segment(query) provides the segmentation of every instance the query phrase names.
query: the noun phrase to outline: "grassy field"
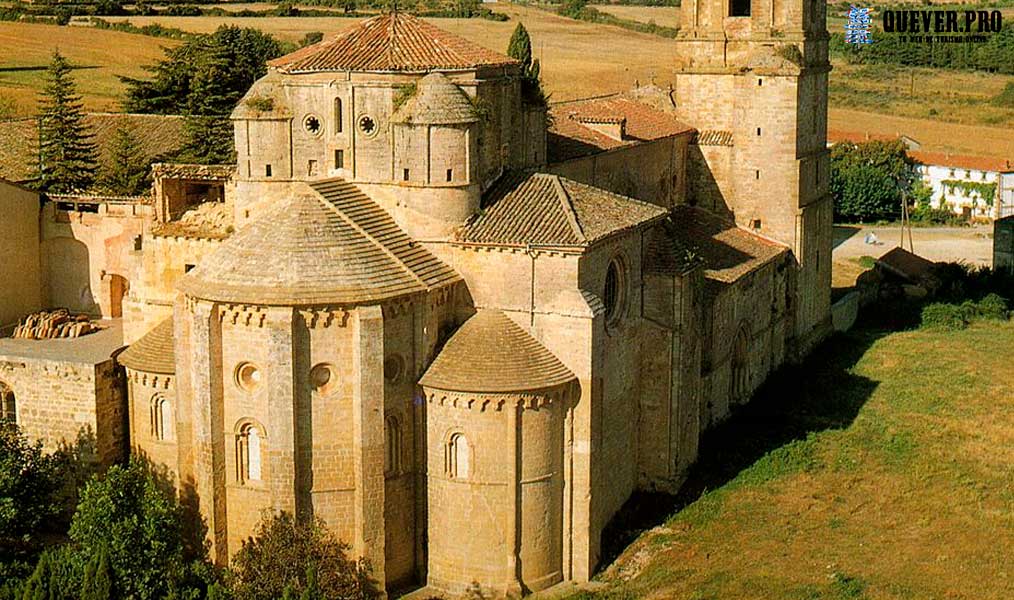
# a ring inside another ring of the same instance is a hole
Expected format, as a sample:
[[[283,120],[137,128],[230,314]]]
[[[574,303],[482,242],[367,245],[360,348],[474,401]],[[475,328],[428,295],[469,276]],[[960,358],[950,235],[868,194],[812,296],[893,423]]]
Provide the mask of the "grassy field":
[[[1011,77],[931,70],[836,65],[831,77],[830,128],[886,134],[904,133],[922,142],[927,150],[1014,157],[1014,110],[989,106],[988,102]],[[663,87],[671,82],[675,47],[671,40],[605,25],[576,21],[534,8],[501,3],[492,8],[511,17],[509,23],[476,19],[432,19],[439,26],[496,50],[504,50],[517,21],[523,22],[532,34],[535,55],[542,60],[544,84],[555,101],[627,90],[636,83],[655,82]],[[99,66],[77,72],[90,110],[114,109],[122,87],[114,75],[139,75],[141,65],[153,63],[161,54],[158,46],[172,44],[170,40],[72,27],[4,23],[0,25],[0,46],[14,51],[0,55],[0,94],[14,97],[23,112],[31,111],[42,78],[39,70],[9,71],[5,67],[43,67],[53,46],[58,46],[77,64]],[[196,32],[209,32],[224,24],[258,28],[287,40],[296,41],[312,30],[334,35],[358,20],[341,18],[134,17],[129,20],[138,25],[157,23]],[[595,6],[619,16],[670,25],[678,16],[678,8],[617,6]]]
[[[723,599],[754,600],[938,599],[1001,600],[1014,597],[1014,383],[1014,369],[1004,349],[1014,347],[1014,323],[981,323],[961,332],[915,331],[886,334],[863,328],[834,339],[803,366],[774,378],[744,411],[706,437],[701,458],[682,497],[667,504],[646,496],[630,511],[643,517],[616,530],[625,533],[649,527],[602,576],[606,590],[579,594],[572,599],[661,598],[687,600]],[[684,507],[667,518],[642,518]]]
[[[660,26],[675,27],[680,27],[680,7],[648,6],[616,5],[594,5],[595,9],[619,18],[647,23],[652,22]]]
[[[163,56],[161,47],[177,44],[172,40],[80,27],[61,27],[53,25],[0,22],[0,89],[0,98],[12,99],[21,113],[30,113],[34,108],[38,93],[43,84],[46,67],[56,47],[77,69],[74,73],[79,92],[83,95],[87,109],[91,111],[117,111],[125,88],[116,76],[143,76],[142,65],[153,63]]]

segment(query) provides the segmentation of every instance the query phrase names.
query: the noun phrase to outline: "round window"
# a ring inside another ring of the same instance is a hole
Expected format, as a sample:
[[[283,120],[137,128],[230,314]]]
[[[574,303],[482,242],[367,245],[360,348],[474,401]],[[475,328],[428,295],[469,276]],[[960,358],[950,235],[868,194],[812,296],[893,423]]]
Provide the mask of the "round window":
[[[395,383],[401,380],[404,372],[404,361],[400,355],[394,354],[396,355],[389,356],[384,362],[384,378],[390,383]]]
[[[240,364],[236,369],[235,379],[238,386],[245,390],[250,391],[254,390],[261,383],[261,374],[259,369],[251,363],[246,362]]]
[[[322,363],[315,366],[311,369],[310,376],[311,383],[315,391],[319,393],[327,393],[332,389],[337,381],[336,373],[333,365]]]
[[[303,125],[305,130],[312,135],[319,136],[323,129],[322,123],[318,117],[314,115],[309,115],[304,118]]]
[[[614,258],[610,263],[607,270],[602,298],[606,311],[606,320],[607,324],[613,324],[622,316],[625,291],[625,286],[623,268],[622,264],[618,258]]]
[[[357,122],[359,130],[365,135],[370,136],[376,134],[378,127],[376,121],[368,115],[361,115]]]

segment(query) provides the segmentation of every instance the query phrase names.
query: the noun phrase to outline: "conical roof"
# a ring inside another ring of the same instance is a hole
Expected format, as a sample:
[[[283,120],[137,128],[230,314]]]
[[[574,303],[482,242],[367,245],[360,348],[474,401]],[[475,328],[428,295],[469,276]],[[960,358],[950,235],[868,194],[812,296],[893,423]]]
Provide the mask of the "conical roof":
[[[421,385],[442,390],[483,393],[508,393],[542,389],[563,384],[576,379],[575,375],[556,357],[538,341],[498,309],[481,310],[462,325],[448,341],[420,380]]]
[[[395,113],[392,118],[392,122],[403,123],[443,125],[472,123],[478,121],[478,114],[468,96],[442,73],[435,72],[427,75],[418,82],[416,92]]]
[[[163,321],[117,356],[117,362],[133,370],[149,373],[164,374],[175,374],[174,333],[174,322],[171,317]]]
[[[514,59],[476,44],[438,28],[419,18],[401,12],[391,12],[365,20],[331,39],[323,41],[270,61],[268,66],[286,73],[333,71],[403,71],[415,72],[442,69],[468,69],[483,66],[502,66],[518,63]]]
[[[354,186],[340,179],[307,185],[241,229],[180,280],[179,289],[190,296],[222,302],[269,305],[362,304],[426,290],[459,279],[457,274],[400,230],[388,214]]]

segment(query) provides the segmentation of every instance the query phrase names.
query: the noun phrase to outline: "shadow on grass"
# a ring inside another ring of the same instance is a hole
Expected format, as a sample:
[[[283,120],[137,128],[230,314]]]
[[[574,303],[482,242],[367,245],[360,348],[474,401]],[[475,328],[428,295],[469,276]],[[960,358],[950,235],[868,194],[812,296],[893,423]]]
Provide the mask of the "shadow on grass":
[[[635,492],[603,531],[601,570],[613,562],[642,532],[662,524],[708,492],[728,484],[754,465],[748,477],[749,481],[763,481],[792,471],[810,459],[799,443],[812,433],[848,427],[876,388],[877,382],[853,373],[852,369],[876,340],[888,334],[890,330],[865,327],[846,334],[836,334],[821,345],[801,364],[785,366],[770,377],[755,394],[750,403],[735,410],[729,419],[703,433],[697,459],[680,491],[676,496],[660,493]],[[758,463],[769,454],[773,459]]]

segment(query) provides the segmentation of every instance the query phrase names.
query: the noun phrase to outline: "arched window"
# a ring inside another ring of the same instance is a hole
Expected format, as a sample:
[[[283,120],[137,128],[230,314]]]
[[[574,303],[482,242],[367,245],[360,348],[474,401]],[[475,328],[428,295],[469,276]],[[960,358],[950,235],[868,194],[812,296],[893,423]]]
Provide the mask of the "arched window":
[[[385,445],[386,449],[385,456],[385,474],[396,474],[400,472],[401,466],[401,450],[402,436],[399,423],[397,418],[393,416],[388,416],[385,420]]]
[[[150,406],[150,411],[151,433],[153,438],[157,440],[170,440],[172,437],[172,420],[171,406],[168,399],[161,394],[156,394],[152,399]]]
[[[466,479],[469,475],[470,459],[468,442],[466,437],[460,433],[454,433],[449,439],[445,452],[446,470],[449,477],[459,479]]]
[[[622,261],[618,256],[610,262],[607,269],[602,298],[606,311],[606,324],[614,324],[619,320],[623,313],[625,298],[625,275]]]
[[[241,427],[237,436],[236,444],[237,464],[237,479],[242,483],[249,481],[260,481],[262,477],[262,432],[254,424],[246,424]]]
[[[8,421],[11,423],[17,423],[17,418],[16,399],[13,390],[3,382],[0,382],[0,419]]]
[[[733,401],[740,402],[744,401],[748,392],[749,380],[749,339],[748,326],[744,324],[737,334],[733,344],[731,362],[730,396]]]
[[[334,112],[335,132],[340,134],[343,130],[343,119],[342,102],[341,98],[335,98],[334,103]]]

